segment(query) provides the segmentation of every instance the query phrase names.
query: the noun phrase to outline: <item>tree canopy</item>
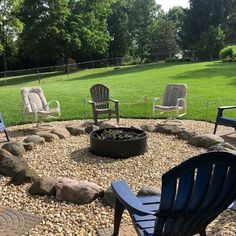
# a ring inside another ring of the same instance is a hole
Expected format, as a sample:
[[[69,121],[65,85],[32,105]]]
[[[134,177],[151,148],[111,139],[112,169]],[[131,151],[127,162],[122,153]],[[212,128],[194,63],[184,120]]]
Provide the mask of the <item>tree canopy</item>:
[[[227,45],[236,44],[236,0],[189,0],[190,8],[173,7],[166,14],[154,0],[55,0],[0,0],[0,55],[3,59],[0,63],[0,70],[7,70],[7,63],[11,69],[18,67],[30,67],[55,65],[63,60],[66,65],[69,58],[74,58],[77,62],[112,57],[134,56],[143,59],[151,55],[164,54],[173,56],[180,52],[184,55],[191,55],[192,59],[199,60],[214,60],[219,58],[219,51]]]

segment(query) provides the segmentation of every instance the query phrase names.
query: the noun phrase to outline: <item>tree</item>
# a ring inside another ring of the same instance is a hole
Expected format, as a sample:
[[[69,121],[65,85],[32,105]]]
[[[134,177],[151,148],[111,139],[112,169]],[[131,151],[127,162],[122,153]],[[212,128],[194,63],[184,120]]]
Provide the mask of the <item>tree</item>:
[[[160,10],[160,5],[156,4],[155,0],[133,0],[131,1],[130,1],[132,5],[129,13],[130,25],[130,31],[133,42],[133,46],[135,50],[134,50],[136,54],[143,56],[150,51],[150,44],[152,27],[153,27],[155,20]]]
[[[163,54],[158,56],[165,58],[170,55],[174,55],[180,51],[179,47],[176,40],[176,30],[175,25],[173,21],[168,19],[168,17],[163,14],[164,15],[159,16],[155,23],[154,27],[153,28],[152,35],[151,52],[158,55],[159,54]]]
[[[175,6],[168,11],[167,15],[168,19],[172,21],[174,23],[175,27],[176,40],[178,44],[182,49],[183,43],[183,39],[185,34],[183,30],[185,28],[183,28],[186,15],[186,13],[185,9],[180,6]]]
[[[54,64],[59,59],[63,58],[66,65],[70,56],[78,57],[78,52],[82,58],[83,56],[94,53],[104,53],[108,47],[109,36],[107,30],[106,20],[109,13],[110,0],[102,0],[98,1],[94,0],[89,1],[83,0],[37,0],[33,1],[29,0],[25,0],[21,10],[21,18],[24,23],[24,30],[22,34],[22,50],[25,56],[33,60],[38,65],[45,65]]]
[[[111,39],[109,47],[109,56],[112,57],[122,57],[128,54],[130,48],[132,44],[131,33],[130,35],[129,26],[129,14],[130,6],[129,1],[125,0],[118,0],[113,3],[111,7],[112,9],[112,13],[108,18],[108,29]]]
[[[185,36],[185,49],[189,49],[192,50],[196,58],[203,60],[208,59],[214,57],[212,53],[218,46],[213,50],[210,43],[206,45],[206,41],[213,42],[220,37],[220,42],[224,38],[229,41],[231,41],[233,37],[235,29],[234,30],[230,27],[228,23],[229,19],[233,19],[233,15],[235,14],[236,0],[189,0],[190,7],[187,13],[184,26]],[[209,50],[201,49],[207,45],[210,47]],[[204,55],[203,52],[208,53],[207,55]],[[222,41],[220,44],[218,40],[218,44],[222,45]],[[226,37],[222,36],[226,33]],[[208,37],[212,37],[211,39]]]
[[[12,53],[16,51],[18,49],[14,48],[17,44],[13,42],[17,41],[18,35],[21,31],[23,26],[19,19],[18,20],[17,14],[21,1],[19,0],[0,0],[0,55],[3,55],[3,67],[5,72],[7,69],[7,55]]]

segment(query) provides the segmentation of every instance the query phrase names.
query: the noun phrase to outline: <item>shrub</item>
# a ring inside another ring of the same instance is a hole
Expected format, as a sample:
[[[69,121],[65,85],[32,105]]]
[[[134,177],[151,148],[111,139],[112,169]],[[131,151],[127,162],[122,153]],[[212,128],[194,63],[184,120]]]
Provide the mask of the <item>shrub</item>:
[[[220,56],[222,60],[222,61],[231,62],[236,60],[236,45],[229,45],[231,46],[227,46],[223,48],[220,52]]]
[[[179,58],[181,59],[175,58],[168,58],[164,61],[167,63],[180,63],[191,62],[191,59],[189,58]]]

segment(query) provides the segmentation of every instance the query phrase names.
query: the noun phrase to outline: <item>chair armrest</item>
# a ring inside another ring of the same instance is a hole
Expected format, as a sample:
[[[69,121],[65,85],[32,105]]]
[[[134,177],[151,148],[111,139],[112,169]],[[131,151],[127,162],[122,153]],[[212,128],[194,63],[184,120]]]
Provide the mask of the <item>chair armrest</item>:
[[[185,100],[184,98],[183,98],[178,98],[177,101],[177,107],[185,107],[185,103],[186,105]],[[182,101],[182,105],[181,103]]]
[[[223,111],[226,109],[232,109],[236,108],[236,106],[220,106],[222,107],[218,107],[217,119],[223,116]]]
[[[112,182],[112,187],[114,191],[116,197],[119,201],[128,211],[134,213],[132,214],[145,215],[155,215],[158,213],[148,210],[136,196],[130,189],[126,182],[124,181],[114,181],[116,182]]]
[[[153,106],[155,106],[157,101],[161,99],[159,97],[155,97],[153,100]]]
[[[236,108],[236,106],[222,106],[217,108],[220,110],[229,109],[231,109]]]
[[[55,103],[58,109],[59,107],[60,109],[60,105],[59,101],[55,100],[52,100],[48,102],[48,106],[50,106],[50,104]]]
[[[115,103],[119,103],[119,100],[110,99],[108,100]]]
[[[95,104],[95,102],[91,100],[86,101],[90,104]]]

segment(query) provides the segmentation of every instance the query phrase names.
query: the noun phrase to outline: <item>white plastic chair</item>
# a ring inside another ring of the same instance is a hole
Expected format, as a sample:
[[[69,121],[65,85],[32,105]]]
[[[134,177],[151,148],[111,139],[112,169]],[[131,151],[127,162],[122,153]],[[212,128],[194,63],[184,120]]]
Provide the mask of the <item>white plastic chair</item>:
[[[161,98],[154,98],[153,105],[153,114],[156,114],[156,111],[159,111],[158,114],[162,114],[165,112],[169,112],[176,113],[177,117],[180,117],[186,114],[187,110],[187,106],[185,98],[187,93],[187,85],[185,84],[168,84],[166,88],[162,104],[158,105],[157,102]]]
[[[60,104],[57,100],[53,100],[48,102],[47,101],[44,95],[43,90],[39,87],[23,87],[25,88],[21,88],[21,93],[23,104],[23,117],[27,114],[34,115],[35,119],[35,122],[38,122],[40,116],[48,118],[59,118],[61,113],[60,108]],[[49,106],[54,103],[56,105],[52,108]]]

